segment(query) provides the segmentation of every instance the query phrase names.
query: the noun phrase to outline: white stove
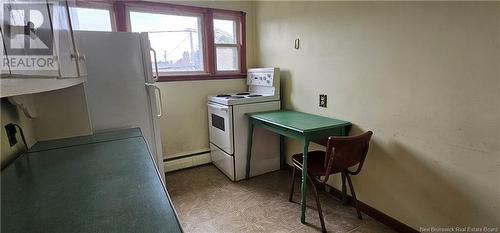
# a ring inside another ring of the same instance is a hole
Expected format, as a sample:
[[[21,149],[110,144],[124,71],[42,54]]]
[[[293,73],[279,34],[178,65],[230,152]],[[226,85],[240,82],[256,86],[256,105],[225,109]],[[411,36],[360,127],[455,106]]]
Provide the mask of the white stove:
[[[224,93],[216,95],[210,96],[208,98],[209,101],[225,105],[233,105],[253,103],[271,101],[280,101],[280,83],[279,68],[254,68],[252,69],[248,69],[247,75],[247,79],[248,91],[236,93]]]
[[[248,70],[247,77],[248,90],[244,92],[227,93],[210,96],[208,98],[208,109],[209,131],[211,155],[212,162],[225,174],[233,181],[237,181],[245,178],[246,158],[248,131],[248,119],[245,113],[280,110],[280,81],[279,68],[256,68]],[[279,136],[257,127],[254,130],[252,153],[252,160],[250,176],[255,176],[280,169],[279,142]]]
[[[240,92],[238,93],[233,93],[221,94],[209,97],[209,101],[225,105],[233,105],[253,103],[260,102],[272,101],[276,101],[279,100],[279,96],[274,95],[270,94],[264,94],[253,92]]]

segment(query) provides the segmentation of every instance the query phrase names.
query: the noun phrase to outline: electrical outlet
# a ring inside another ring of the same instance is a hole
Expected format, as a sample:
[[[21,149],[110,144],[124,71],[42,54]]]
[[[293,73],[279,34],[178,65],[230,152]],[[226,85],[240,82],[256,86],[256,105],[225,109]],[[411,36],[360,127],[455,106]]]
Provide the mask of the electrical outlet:
[[[5,124],[5,128],[8,140],[11,147],[18,143],[17,142],[16,135],[17,131],[14,124],[10,123],[6,125]]]
[[[327,108],[327,95],[325,94],[320,94],[319,97],[319,106],[322,107]]]

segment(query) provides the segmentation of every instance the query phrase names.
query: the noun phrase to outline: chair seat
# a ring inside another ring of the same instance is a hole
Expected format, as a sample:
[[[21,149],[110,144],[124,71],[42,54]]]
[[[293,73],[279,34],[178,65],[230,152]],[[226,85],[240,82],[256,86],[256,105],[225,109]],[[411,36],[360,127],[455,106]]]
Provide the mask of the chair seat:
[[[326,154],[326,152],[322,151],[312,151],[308,152],[308,173],[313,176],[324,176],[326,172],[326,167],[324,167],[324,163]],[[301,169],[303,165],[303,157],[301,152],[300,154],[296,154],[292,155],[292,161],[294,165],[295,166]],[[330,174],[336,173],[341,171],[335,169],[333,166]]]

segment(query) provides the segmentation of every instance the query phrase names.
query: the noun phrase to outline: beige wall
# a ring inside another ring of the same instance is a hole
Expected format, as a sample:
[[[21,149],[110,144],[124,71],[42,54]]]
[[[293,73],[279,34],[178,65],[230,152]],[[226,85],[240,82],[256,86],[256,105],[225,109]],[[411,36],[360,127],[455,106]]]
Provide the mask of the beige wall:
[[[24,146],[19,130],[16,136],[18,142],[14,147],[10,147],[6,134],[4,126],[7,124],[12,123],[18,124],[23,130],[28,146],[31,147],[36,141],[35,133],[34,128],[33,121],[25,116],[22,111],[15,106],[10,103],[7,98],[1,98],[1,108],[0,112],[1,116],[1,126],[0,130],[1,144],[1,153],[0,155],[2,168],[18,155],[25,151]]]
[[[7,98],[1,98],[1,127],[0,131],[1,139],[1,158],[2,166],[16,156],[25,151],[20,134],[17,134],[18,142],[15,147],[10,147],[5,132],[4,126],[9,123],[14,123],[18,124],[23,128],[29,147],[38,141],[78,136],[91,134],[91,127],[87,111],[85,96],[82,84],[71,87],[58,90],[22,96],[24,101],[29,101],[29,105],[35,115],[33,119],[28,119],[20,108],[11,104]]]
[[[256,5],[256,57],[258,66],[281,66],[284,89],[285,106],[292,109],[351,121],[355,126],[353,134],[372,129],[375,133],[364,169],[354,180],[360,200],[417,229],[422,226],[500,225],[500,82],[500,31],[500,3],[432,2],[259,2]],[[318,97],[320,93],[328,94],[328,108],[318,108]],[[288,142],[288,151],[300,152],[297,143]],[[301,38],[301,49],[293,50],[294,38]],[[338,187],[338,177],[331,182]]]
[[[35,94],[33,94],[35,100],[35,104],[37,112],[37,116],[34,120],[34,124],[38,141],[42,141],[54,139],[72,137],[92,134],[92,131],[88,112],[83,84],[79,84],[68,88]]]
[[[169,82],[157,83],[157,85],[162,91],[163,107],[165,115],[161,118],[160,123],[162,140],[163,152],[166,157],[170,158],[209,150],[208,133],[208,123],[207,108],[206,104],[208,95],[224,92],[228,92],[242,90],[245,88],[245,83],[239,78],[234,80],[197,81],[179,82]]]
[[[166,116],[162,117],[160,122],[161,128],[162,143],[164,156],[170,158],[183,155],[205,151],[209,149],[208,140],[207,109],[206,104],[208,95],[229,92],[241,91],[246,89],[245,81],[241,79],[233,80],[199,81],[169,82],[157,83],[157,86],[161,88]],[[173,3],[178,4],[242,11],[247,13],[246,19],[247,21],[246,27],[247,33],[246,37],[247,47],[247,66],[250,67],[254,64],[254,9],[254,3],[245,1],[198,1],[182,2],[174,1]]]

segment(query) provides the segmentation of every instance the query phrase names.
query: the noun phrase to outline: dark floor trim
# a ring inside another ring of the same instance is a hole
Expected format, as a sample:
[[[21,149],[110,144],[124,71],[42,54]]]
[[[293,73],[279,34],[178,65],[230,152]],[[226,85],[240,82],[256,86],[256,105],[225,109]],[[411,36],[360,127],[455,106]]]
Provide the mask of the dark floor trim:
[[[394,230],[398,232],[405,233],[418,233],[420,232],[403,223],[370,206],[362,201],[358,200],[359,207],[360,211],[376,220]],[[341,191],[329,185],[323,185],[322,189],[325,190],[325,186],[329,188],[329,192],[328,193],[339,200],[343,199]],[[353,206],[352,197],[348,195],[347,200],[347,205]],[[286,168],[291,170],[293,168],[287,164]]]
[[[210,150],[206,150],[208,151],[205,151],[189,154],[184,155],[175,157],[173,158],[164,158],[163,161],[164,162],[175,160],[186,158],[199,155],[206,154],[206,153],[210,153]]]
[[[369,216],[398,232],[407,233],[417,233],[420,232],[403,223],[391,217],[361,201],[358,200],[360,211]],[[329,188],[329,194],[340,200],[342,196],[341,191],[329,185],[325,185]],[[353,206],[352,197],[348,195],[347,199],[350,206]]]

